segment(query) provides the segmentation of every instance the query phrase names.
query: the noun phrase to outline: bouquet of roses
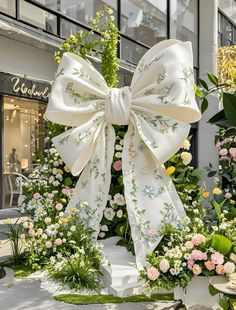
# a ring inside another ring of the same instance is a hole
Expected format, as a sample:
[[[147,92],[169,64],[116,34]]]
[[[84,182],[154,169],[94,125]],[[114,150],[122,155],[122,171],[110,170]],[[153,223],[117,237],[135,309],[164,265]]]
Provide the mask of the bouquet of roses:
[[[220,217],[221,221],[220,225],[216,227],[211,231],[205,226],[203,221],[199,216],[192,219],[186,218],[182,221],[181,226],[176,227],[170,224],[164,225],[160,232],[163,237],[162,241],[158,246],[155,252],[147,255],[147,259],[148,265],[145,269],[141,271],[141,278],[145,280],[148,289],[152,291],[164,288],[170,290],[177,286],[186,287],[192,277],[202,275],[206,276],[219,275],[228,275],[235,272],[236,256],[234,252],[236,243],[236,219],[228,221],[223,213]]]

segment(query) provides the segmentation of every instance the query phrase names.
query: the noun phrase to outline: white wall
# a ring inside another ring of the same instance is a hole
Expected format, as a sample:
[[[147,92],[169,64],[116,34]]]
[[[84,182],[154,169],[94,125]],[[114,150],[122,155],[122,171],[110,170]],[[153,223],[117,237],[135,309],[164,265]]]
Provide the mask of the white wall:
[[[57,65],[53,58],[53,52],[51,52],[14,40],[12,40],[3,36],[0,36],[0,71],[7,72],[15,74],[27,75],[29,77],[48,81],[53,80]]]
[[[206,72],[209,71],[216,74],[216,65],[217,43],[217,0],[204,1],[206,0],[200,0],[200,36],[199,61],[200,69],[199,74],[201,79],[207,80]],[[199,167],[203,167],[208,166],[209,162],[213,164],[213,169],[218,171],[218,151],[214,144],[214,140],[217,127],[211,125],[207,123],[207,122],[211,116],[218,112],[218,99],[214,96],[209,97],[209,106],[207,110],[204,114],[199,124],[198,145],[198,149]],[[213,185],[211,181],[206,177],[203,179],[208,183],[209,187]]]

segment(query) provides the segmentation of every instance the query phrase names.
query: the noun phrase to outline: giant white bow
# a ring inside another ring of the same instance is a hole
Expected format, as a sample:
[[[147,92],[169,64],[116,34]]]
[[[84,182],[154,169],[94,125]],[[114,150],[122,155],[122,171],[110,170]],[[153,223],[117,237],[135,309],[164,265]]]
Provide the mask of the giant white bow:
[[[52,89],[46,113],[46,117],[53,122],[73,127],[52,140],[73,175],[80,175],[76,188],[75,193],[68,206],[69,210],[81,201],[87,201],[89,207],[82,210],[82,216],[98,235],[100,222],[107,202],[111,178],[111,165],[113,158],[115,139],[115,133],[112,124],[129,126],[125,135],[122,156],[123,179],[127,209],[135,250],[137,266],[142,268],[147,253],[153,251],[161,239],[157,232],[163,223],[174,222],[180,217],[185,215],[184,209],[170,178],[166,173],[163,164],[177,151],[188,134],[190,127],[189,123],[198,121],[201,116],[197,105],[195,101],[192,52],[191,43],[174,40],[167,40],[153,46],[141,59],[134,73],[130,87],[114,88],[109,88],[101,74],[90,64],[81,58],[70,53],[64,54],[60,63]],[[109,208],[106,213],[111,212],[111,218],[114,214]]]

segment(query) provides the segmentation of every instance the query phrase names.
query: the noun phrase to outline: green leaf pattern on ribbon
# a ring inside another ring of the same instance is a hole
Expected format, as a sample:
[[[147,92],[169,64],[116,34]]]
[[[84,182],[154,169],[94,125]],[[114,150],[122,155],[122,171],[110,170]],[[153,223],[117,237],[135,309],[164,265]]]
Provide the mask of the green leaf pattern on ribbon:
[[[144,59],[142,59],[139,63],[138,67],[137,68],[139,71],[141,73],[149,68],[152,64],[152,63],[157,62],[162,58],[162,55],[160,55],[155,57],[154,57],[151,62],[150,62],[146,64],[146,60]]]
[[[97,87],[101,87],[101,85],[93,79],[86,73],[80,70],[80,68],[74,68],[74,72],[72,74],[77,76],[83,80],[86,81],[90,81],[93,85]]]
[[[71,82],[67,84],[65,92],[70,96],[70,98],[74,99],[74,103],[80,105],[84,104],[86,101],[95,100],[97,99],[97,97],[93,95],[86,93],[81,94],[75,91],[74,87],[73,82]],[[98,104],[97,101],[96,104]]]

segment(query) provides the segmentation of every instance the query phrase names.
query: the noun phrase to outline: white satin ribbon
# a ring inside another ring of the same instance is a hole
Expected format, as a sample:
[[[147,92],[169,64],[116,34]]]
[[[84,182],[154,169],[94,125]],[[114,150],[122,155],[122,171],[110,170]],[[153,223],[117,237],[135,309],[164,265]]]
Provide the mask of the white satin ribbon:
[[[115,140],[115,134],[112,124],[121,125],[128,125],[128,130],[125,135],[122,156],[123,179],[127,209],[135,250],[137,266],[141,269],[145,262],[145,255],[154,250],[161,238],[158,234],[159,228],[165,223],[169,222],[173,223],[180,217],[185,215],[184,209],[170,178],[166,173],[163,164],[177,151],[188,134],[190,129],[189,123],[198,121],[201,115],[195,101],[192,52],[191,43],[174,40],[166,40],[153,46],[141,59],[134,73],[130,87],[116,88],[109,88],[101,74],[90,64],[81,58],[70,53],[64,53],[52,89],[46,113],[46,117],[51,121],[73,127],[70,130],[54,138],[53,142],[74,176],[80,174],[76,187],[75,194],[69,203],[67,209],[71,209],[81,201],[87,201],[89,206],[81,211],[81,217],[98,233],[100,224],[107,201],[111,179],[111,167],[113,156]]]

